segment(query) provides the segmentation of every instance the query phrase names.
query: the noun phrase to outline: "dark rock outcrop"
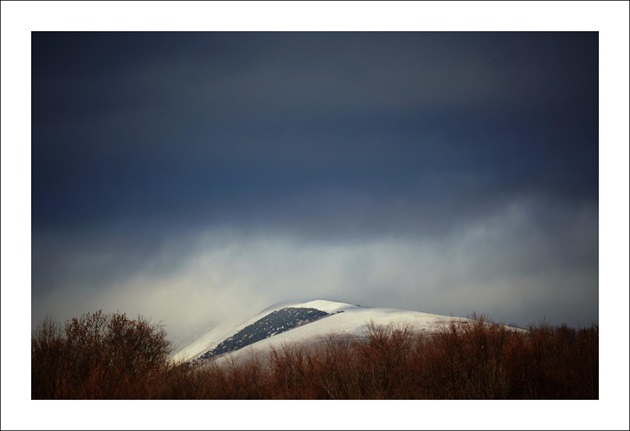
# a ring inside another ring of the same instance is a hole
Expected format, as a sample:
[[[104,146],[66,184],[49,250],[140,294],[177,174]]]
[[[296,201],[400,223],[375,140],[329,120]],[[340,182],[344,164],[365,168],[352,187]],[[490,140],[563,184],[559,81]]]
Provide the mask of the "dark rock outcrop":
[[[221,342],[218,346],[202,355],[199,359],[208,359],[231,352],[235,351],[259,341],[328,316],[331,314],[312,308],[300,308],[288,307],[273,312],[269,314],[252,324],[244,328],[231,337]]]

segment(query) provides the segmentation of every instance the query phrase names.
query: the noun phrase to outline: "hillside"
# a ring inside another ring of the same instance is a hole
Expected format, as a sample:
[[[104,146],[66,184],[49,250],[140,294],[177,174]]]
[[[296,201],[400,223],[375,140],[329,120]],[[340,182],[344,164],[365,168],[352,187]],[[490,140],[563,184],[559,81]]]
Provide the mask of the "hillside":
[[[272,348],[280,348],[286,344],[299,343],[303,345],[316,344],[327,339],[331,336],[353,338],[365,338],[370,323],[381,326],[407,327],[414,332],[433,332],[453,321],[465,322],[469,319],[404,310],[384,308],[368,308],[345,303],[322,300],[315,300],[311,302],[287,304],[271,307],[254,316],[237,327],[216,327],[175,354],[172,358],[177,361],[188,360],[229,359],[234,360],[257,353],[268,351]]]

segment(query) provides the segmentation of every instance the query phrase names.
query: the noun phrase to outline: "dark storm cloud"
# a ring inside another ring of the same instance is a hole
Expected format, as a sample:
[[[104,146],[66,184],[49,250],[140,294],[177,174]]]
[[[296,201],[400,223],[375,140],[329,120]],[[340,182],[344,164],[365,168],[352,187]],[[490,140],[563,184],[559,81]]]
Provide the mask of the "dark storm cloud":
[[[373,247],[388,239],[416,241],[411,256],[441,260],[465,245],[447,242],[525,201],[527,219],[519,227],[506,228],[495,248],[486,248],[475,274],[479,285],[501,272],[543,274],[533,262],[542,251],[554,254],[548,259],[568,271],[585,261],[592,281],[597,268],[598,130],[598,33],[348,33],[34,33],[32,39],[32,171],[33,293],[91,286],[95,291],[148,274],[164,277],[191,272],[188,262],[212,250],[195,242],[199,236],[222,237],[218,232],[237,232],[236,243],[259,244],[251,238],[287,238],[278,257],[290,253],[292,241],[303,241],[305,251],[318,245],[334,255],[329,247]],[[508,240],[510,235],[527,238],[533,235],[541,240],[524,247]],[[465,272],[461,264],[452,285],[462,285]],[[501,253],[510,262],[497,266],[489,263]],[[328,282],[342,292],[341,275]],[[403,297],[418,286],[410,284],[397,295]],[[434,245],[433,255],[418,245],[424,242]],[[348,297],[360,291],[347,286]],[[564,246],[582,240],[580,248]],[[586,233],[575,229],[577,225],[589,227]],[[231,271],[227,271],[223,283],[229,283]]]
[[[348,187],[380,197],[395,192],[407,199],[429,187],[439,195],[464,189],[457,176],[471,174],[461,182],[484,182],[478,196],[501,181],[507,193],[525,188],[569,194],[597,188],[596,118],[596,36],[563,34],[355,34],[351,33],[295,34],[35,34],[33,40],[33,155],[35,223],[91,220],[171,214],[186,219],[192,214],[214,218],[213,206],[237,208],[224,216],[236,216],[245,201],[257,212],[274,199],[289,205],[296,194]]]

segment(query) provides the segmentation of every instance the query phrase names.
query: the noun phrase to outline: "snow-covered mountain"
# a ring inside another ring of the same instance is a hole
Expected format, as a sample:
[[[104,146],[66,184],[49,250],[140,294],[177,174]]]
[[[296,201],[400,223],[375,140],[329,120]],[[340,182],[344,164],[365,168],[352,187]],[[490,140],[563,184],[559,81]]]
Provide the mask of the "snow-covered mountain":
[[[323,341],[332,336],[360,338],[366,335],[368,324],[399,327],[406,326],[416,332],[432,332],[453,321],[468,321],[464,318],[445,316],[412,311],[384,308],[367,308],[356,305],[322,300],[316,300],[304,303],[286,304],[270,307],[238,326],[221,326],[213,329],[174,355],[173,359],[177,361],[194,360],[198,361],[235,359],[257,353],[264,353],[273,348],[280,348],[284,345],[293,343],[312,344]]]

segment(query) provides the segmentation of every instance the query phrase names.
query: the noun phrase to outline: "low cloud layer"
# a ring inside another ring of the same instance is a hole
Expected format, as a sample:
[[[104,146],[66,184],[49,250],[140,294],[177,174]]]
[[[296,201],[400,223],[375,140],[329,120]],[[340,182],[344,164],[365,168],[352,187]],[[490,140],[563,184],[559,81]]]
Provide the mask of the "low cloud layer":
[[[481,220],[458,226],[439,238],[418,236],[378,236],[320,241],[288,234],[259,231],[209,230],[170,238],[151,250],[137,253],[130,244],[115,244],[103,249],[100,242],[72,245],[60,251],[55,266],[62,275],[34,309],[34,317],[52,309],[60,319],[97,308],[143,315],[164,323],[173,340],[182,344],[205,329],[226,321],[239,322],[275,303],[323,298],[366,305],[410,309],[439,314],[466,316],[474,312],[486,314],[499,321],[525,326],[545,319],[550,322],[584,326],[597,321],[598,284],[597,253],[597,209],[591,206],[577,208],[556,208],[551,220],[541,220],[539,214],[549,203],[513,202]],[[561,224],[569,227],[560,232],[554,231]],[[47,281],[35,279],[35,285]]]

